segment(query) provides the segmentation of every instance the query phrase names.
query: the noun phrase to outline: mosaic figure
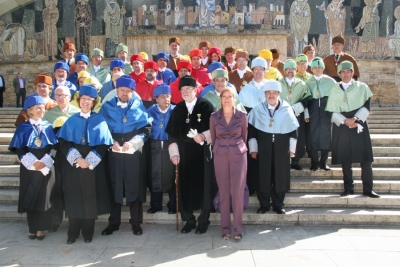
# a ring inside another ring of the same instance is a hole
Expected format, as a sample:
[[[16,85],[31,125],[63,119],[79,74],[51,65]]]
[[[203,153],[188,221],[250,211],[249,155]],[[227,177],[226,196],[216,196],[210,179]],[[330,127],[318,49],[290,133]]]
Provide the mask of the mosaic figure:
[[[3,21],[0,20],[0,51],[4,56],[6,61],[13,59],[8,57],[7,56],[3,47],[3,43],[6,41],[10,41],[9,45],[10,55],[11,57],[17,55],[19,56],[18,61],[23,61],[24,59],[23,55],[25,51],[26,47],[26,32],[24,27],[20,24],[14,23],[6,25]]]
[[[89,49],[91,29],[92,19],[92,15],[90,6],[87,0],[78,0],[78,4],[75,9],[75,27],[76,41],[76,45],[77,51],[81,52],[85,54],[89,54]]]
[[[380,19],[377,6],[383,1],[379,0],[365,0],[366,5],[363,9],[363,14],[361,19],[358,25],[355,29],[356,33],[363,29],[362,37],[361,48],[363,54],[362,58],[366,58],[366,53],[371,53],[371,58],[373,58],[376,44],[376,40],[378,36],[379,30],[379,23]]]
[[[345,31],[345,27],[346,11],[343,5],[344,0],[332,0],[330,4],[326,7],[325,6],[325,0],[321,6],[316,6],[322,11],[323,11],[326,19],[327,31],[327,33],[329,37],[329,45],[331,44],[333,36],[334,37],[340,35],[340,36],[344,36]],[[334,53],[331,47],[330,49],[330,53]]]
[[[200,8],[199,19],[199,23],[200,27],[211,27],[215,26],[215,0],[196,0],[197,4]]]
[[[301,54],[304,46],[308,44],[308,33],[310,28],[311,20],[311,14],[310,7],[306,0],[297,0],[292,3],[290,10],[290,25],[293,30],[295,39],[294,46],[294,51],[295,55]]]
[[[122,36],[123,24],[123,16],[121,13],[120,7],[116,0],[103,0],[106,2],[106,6],[104,12],[105,31],[106,39],[106,57],[110,57],[110,56],[114,55],[116,45],[119,43]]]
[[[394,16],[396,19],[394,26],[394,31],[393,35],[389,35],[387,36],[388,40],[388,46],[391,53],[391,58],[389,58],[395,60],[395,56],[400,56],[400,6],[397,6],[395,10],[394,11]]]
[[[56,54],[57,56],[57,29],[56,24],[59,18],[59,12],[57,6],[57,0],[46,0],[45,2],[46,8],[44,9],[42,14],[43,18],[44,28],[44,35],[43,39],[44,43],[44,56],[48,57],[51,61]]]

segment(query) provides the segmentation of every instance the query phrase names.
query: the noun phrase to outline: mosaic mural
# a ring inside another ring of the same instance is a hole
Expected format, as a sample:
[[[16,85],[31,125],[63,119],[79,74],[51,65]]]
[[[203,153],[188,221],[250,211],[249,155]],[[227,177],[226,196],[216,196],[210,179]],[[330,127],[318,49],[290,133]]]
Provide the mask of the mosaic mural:
[[[357,58],[385,59],[390,60],[400,59],[400,0],[394,0],[186,0],[37,0],[16,10],[0,16],[0,61],[37,61],[56,60],[62,58],[61,48],[64,42],[69,41],[74,42],[79,52],[90,53],[91,49],[98,47],[105,51],[105,57],[113,57],[116,45],[121,42],[126,42],[126,37],[139,34],[176,35],[188,33],[193,34],[222,34],[226,36],[230,34],[266,34],[288,32],[288,56],[294,56],[301,52],[304,45],[312,43],[320,57],[331,53],[331,38],[340,34],[346,37],[345,50]]]

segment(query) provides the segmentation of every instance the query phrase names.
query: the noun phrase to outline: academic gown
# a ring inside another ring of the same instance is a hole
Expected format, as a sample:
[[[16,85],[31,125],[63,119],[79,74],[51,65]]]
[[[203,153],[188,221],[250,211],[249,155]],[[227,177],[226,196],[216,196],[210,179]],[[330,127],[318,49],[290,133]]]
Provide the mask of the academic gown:
[[[229,78],[229,82],[233,84],[235,87],[238,93],[239,93],[241,89],[253,80],[253,74],[252,72],[247,70],[243,76],[243,78],[240,78],[238,72],[236,68],[235,70],[234,70],[228,74]]]
[[[165,130],[175,105],[171,105],[166,113],[164,114],[160,112],[157,104],[153,104],[147,111],[153,119],[151,132],[150,133],[149,138],[145,144],[147,160],[147,183],[148,187],[151,192],[169,192],[175,190],[175,165],[172,164],[169,154],[168,147],[171,143]]]
[[[179,87],[180,78],[179,77],[176,81],[170,84],[171,94],[171,103],[176,104],[177,104],[183,100]],[[196,97],[199,97],[203,89],[203,88],[199,82],[196,82],[197,86],[197,90]]]
[[[360,74],[358,66],[354,58],[349,54],[345,53],[341,53],[341,55],[337,62],[336,62],[334,54],[329,55],[324,58],[323,60],[325,65],[324,74],[325,74],[331,77],[338,82],[342,81],[341,80],[337,73],[337,67],[341,62],[345,61],[349,61],[353,63],[354,70],[354,74],[353,79],[356,80],[360,77]]]
[[[169,68],[165,68],[165,69],[162,73],[160,70],[157,74],[156,78],[158,81],[162,81],[164,83],[168,85],[175,81],[176,79],[175,73],[170,69]]]
[[[156,103],[156,101],[154,95],[154,88],[158,85],[163,83],[162,81],[154,80],[153,83],[150,83],[146,80],[136,84],[136,92],[140,97],[142,100],[143,105],[147,108],[151,106]]]
[[[134,203],[137,199],[142,203],[146,202],[146,164],[145,151],[143,148],[131,154],[112,152],[108,153],[109,164],[114,200],[116,203],[123,204],[123,199],[125,196],[127,204]],[[140,99],[132,98],[128,102],[127,107],[123,108],[117,106],[118,98],[114,98],[105,102],[100,112],[104,117],[112,135],[112,139],[118,142],[121,146],[126,142],[131,140],[134,136],[139,135],[143,138],[143,142],[147,141],[151,128],[150,124],[153,120],[148,114]],[[123,121],[126,117],[126,122]]]
[[[74,84],[67,80],[64,82],[64,86],[68,87],[70,91],[71,96],[72,96],[73,96],[77,90],[77,88]],[[53,89],[51,90],[50,97],[51,99],[55,100],[55,89],[58,87],[57,82],[56,80],[53,80]],[[72,97],[71,97],[70,101],[72,100]]]
[[[362,133],[357,133],[357,128],[350,128],[343,124],[337,126],[334,122],[332,125],[332,164],[353,163],[374,162],[373,155],[371,138],[367,121],[357,121],[363,128]],[[365,108],[370,112],[370,100],[372,93],[368,87],[368,86],[360,82],[354,81],[345,92],[342,88],[332,89],[328,100],[326,110],[331,117],[332,112],[338,112],[347,118],[351,118],[355,116],[360,109]]]
[[[207,69],[203,67],[200,66],[198,69],[193,68],[191,74],[191,76],[197,80],[203,87],[205,87],[212,82],[212,80],[211,73],[207,73]]]
[[[92,76],[96,77],[101,84],[104,84],[111,80],[111,76],[108,68],[104,68],[103,66],[100,66],[99,70],[96,72],[93,65],[90,65],[87,69],[87,70]]]
[[[290,152],[289,150],[290,138],[297,138],[296,130],[298,126],[296,118],[289,104],[281,100],[279,105],[274,114],[275,121],[272,128],[268,128],[269,116],[268,112],[265,107],[266,103],[261,103],[254,107],[249,114],[249,140],[255,138],[258,143],[258,159],[260,164],[258,164],[259,171],[259,175],[253,177],[253,182],[254,190],[263,193],[271,193],[271,170],[272,156],[275,160],[275,189],[277,193],[286,192],[290,191]],[[274,135],[274,143],[271,141]],[[277,126],[280,121],[281,127]],[[255,114],[263,114],[260,116]]]
[[[146,80],[146,76],[144,72],[142,72],[138,75],[133,71],[130,73],[129,74],[136,83],[137,84],[141,82]]]
[[[204,99],[198,99],[191,114],[189,114],[185,101],[178,103],[172,113],[166,131],[169,135],[172,143],[177,142],[180,156],[179,171],[179,178],[180,196],[183,204],[186,211],[192,211],[200,208],[205,209],[212,209],[212,201],[215,195],[213,195],[213,178],[210,174],[209,165],[213,165],[212,160],[208,158],[208,163],[205,162],[210,154],[210,147],[205,143],[203,146],[197,143],[191,138],[186,136],[190,129],[197,129],[198,133],[209,130],[209,120],[214,108],[210,102]],[[189,119],[189,123],[186,123],[186,119]]]
[[[45,212],[43,221],[46,224],[40,226],[41,231],[50,229],[51,215],[51,210],[54,200],[53,188],[54,190],[54,175],[52,175],[51,170],[45,177],[40,171],[34,170],[29,170],[20,162],[20,184],[19,189],[18,212],[23,213],[29,211],[34,211]],[[48,122],[42,121],[42,131],[40,135],[41,144],[39,148],[34,142],[38,135],[30,122],[21,122],[18,126],[15,132],[8,149],[12,152],[17,153],[19,159],[30,152],[39,160],[47,154],[49,154],[54,145],[58,143],[51,126]]]
[[[57,133],[60,143],[59,148],[61,152],[67,160],[74,155],[72,154],[75,148],[80,154],[83,159],[92,151],[102,160],[92,171],[88,168],[77,168],[69,162],[63,166],[63,176],[62,176],[65,200],[65,210],[66,216],[76,219],[97,219],[98,215],[109,213],[111,208],[110,203],[110,196],[107,182],[108,178],[106,154],[107,149],[112,145],[112,139],[106,123],[103,117],[99,114],[91,112],[90,117],[86,119],[80,116],[80,113],[76,113],[68,119]]]
[[[29,116],[28,115],[24,110],[20,110],[22,111],[20,112],[15,123],[15,126],[18,126],[21,122],[25,122],[29,120]],[[47,103],[45,105],[45,110],[47,111],[57,106],[58,105],[56,101],[52,99],[49,99]]]

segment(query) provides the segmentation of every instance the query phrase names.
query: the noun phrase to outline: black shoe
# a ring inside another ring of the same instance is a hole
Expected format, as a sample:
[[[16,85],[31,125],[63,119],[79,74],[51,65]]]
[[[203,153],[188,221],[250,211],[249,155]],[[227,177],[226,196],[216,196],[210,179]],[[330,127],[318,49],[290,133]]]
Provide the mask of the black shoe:
[[[354,191],[352,190],[344,190],[340,195],[340,196],[344,196],[353,195],[354,193]]]
[[[300,170],[302,170],[302,167],[298,164],[294,164],[296,165],[291,165],[291,169]]]
[[[84,242],[87,243],[91,243],[92,242],[92,238],[84,238]]]
[[[132,230],[134,235],[142,235],[143,233],[143,231],[140,225],[132,225]]]
[[[203,234],[207,232],[208,228],[208,225],[210,224],[207,224],[203,225],[199,225],[196,230],[195,233],[196,234]]]
[[[314,171],[318,170],[318,167],[314,166],[312,166],[311,165],[310,170]]]
[[[68,238],[67,240],[67,244],[71,244],[75,243],[76,239],[72,238]]]
[[[58,226],[52,226],[51,229],[48,230],[49,233],[57,232],[58,228]]]
[[[34,240],[38,237],[35,235],[28,235],[28,237],[30,240]]]
[[[330,171],[332,169],[326,164],[322,165],[320,165],[320,169],[327,171]]]
[[[366,196],[373,198],[380,198],[380,195],[377,194],[373,191],[369,191],[371,192],[364,192],[363,195]]]
[[[278,214],[286,214],[286,211],[282,208],[274,208],[273,211],[274,211]]]
[[[176,211],[171,209],[169,209],[168,212],[168,214],[176,214]]]
[[[257,211],[257,214],[264,214],[270,210],[270,208],[265,207],[261,206]]]
[[[155,209],[151,208],[147,210],[147,213],[151,214],[155,214],[157,211],[161,211],[163,209]]]
[[[196,229],[196,225],[194,224],[186,223],[184,227],[182,228],[181,233],[185,234],[190,232],[194,229]]]
[[[36,239],[40,241],[44,240],[45,236],[46,235],[41,235],[43,236],[36,236]]]
[[[102,231],[102,235],[111,235],[114,231],[118,231],[119,230],[119,226],[116,226],[108,225],[107,228],[106,228]]]

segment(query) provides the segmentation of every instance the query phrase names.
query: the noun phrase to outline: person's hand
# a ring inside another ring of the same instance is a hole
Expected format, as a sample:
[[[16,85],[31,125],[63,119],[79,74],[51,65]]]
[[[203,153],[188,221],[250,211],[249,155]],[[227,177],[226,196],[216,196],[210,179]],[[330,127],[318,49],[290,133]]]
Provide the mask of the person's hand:
[[[348,118],[344,120],[344,124],[347,126],[351,128],[351,124],[352,126],[355,122],[355,119],[353,118]]]
[[[133,147],[131,143],[129,142],[125,142],[122,147],[122,151],[125,152],[129,150],[129,149]]]
[[[80,167],[80,168],[84,169],[89,167],[90,166],[89,162],[82,158],[78,158],[77,157],[76,162]]]
[[[309,123],[310,119],[309,118],[305,118],[305,122],[308,123]]]
[[[32,165],[34,166],[36,170],[40,170],[46,167],[46,165],[41,161],[37,161]]]
[[[180,161],[180,157],[178,156],[173,156],[171,159],[171,160],[174,165],[178,165]]]
[[[295,157],[295,153],[291,152],[290,153],[290,158],[294,158]]]
[[[111,146],[112,150],[119,151],[120,151],[120,143],[119,145],[118,141],[114,141],[112,148]]]
[[[203,134],[199,134],[193,137],[193,138],[196,143],[200,143],[204,141],[205,139],[204,135]]]
[[[257,159],[258,152],[251,152],[250,154],[253,159]]]
[[[348,127],[350,128],[357,128],[358,127],[358,123],[354,122],[353,124]]]

